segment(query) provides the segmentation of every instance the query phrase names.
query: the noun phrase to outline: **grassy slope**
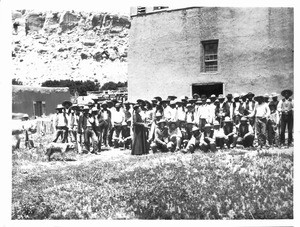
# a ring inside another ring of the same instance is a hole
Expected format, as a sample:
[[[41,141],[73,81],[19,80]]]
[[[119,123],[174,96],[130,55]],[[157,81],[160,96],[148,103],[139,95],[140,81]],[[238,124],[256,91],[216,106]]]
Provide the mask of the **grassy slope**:
[[[271,150],[259,153],[249,150],[234,150],[214,154],[198,152],[191,154],[170,153],[141,156],[131,156],[130,151],[114,150],[105,151],[100,155],[75,155],[69,152],[70,162],[55,161],[48,163],[42,157],[42,147],[33,151],[24,150],[13,152],[13,183],[12,219],[95,219],[119,218],[166,219],[228,219],[293,218],[293,149],[281,150]]]

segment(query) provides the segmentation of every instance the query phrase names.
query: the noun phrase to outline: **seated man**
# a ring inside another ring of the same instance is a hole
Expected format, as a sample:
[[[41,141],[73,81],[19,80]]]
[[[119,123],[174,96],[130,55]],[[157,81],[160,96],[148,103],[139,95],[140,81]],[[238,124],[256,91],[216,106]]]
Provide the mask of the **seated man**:
[[[233,124],[233,122],[229,117],[225,117],[224,122],[223,130],[225,135],[225,143],[228,149],[232,144],[232,147],[235,147],[236,143],[238,136],[237,138],[236,128]]]
[[[216,147],[214,136],[213,137],[214,130],[212,130],[212,126],[210,124],[206,124],[203,129],[204,129],[204,131],[201,137],[200,142],[200,149],[204,151],[204,152],[208,152],[210,149],[210,151],[215,152],[217,150]]]
[[[194,123],[190,121],[188,121],[184,126],[182,122],[181,121],[180,127],[179,125],[182,135],[182,147],[185,148],[186,148],[187,145],[189,140],[190,140],[193,134],[192,131]]]
[[[155,153],[159,150],[158,149],[162,151],[162,152],[166,152],[168,151],[167,146],[168,136],[168,132],[166,126],[166,121],[163,119],[161,119],[161,120],[157,122],[157,126],[155,129],[155,133],[154,139],[150,146],[151,146],[151,150]]]
[[[192,131],[191,129],[192,135],[186,146],[186,147],[183,151],[184,153],[191,152],[189,153],[194,153],[195,149],[198,148],[199,148],[200,141],[201,135],[200,129],[198,127],[194,126],[193,125]]]
[[[220,123],[216,120],[215,122],[214,120],[213,127],[214,127],[213,130],[214,130],[213,137],[215,139],[216,147],[220,147],[220,149],[223,149],[224,147],[225,139],[225,135],[223,130],[224,129],[220,127]]]
[[[179,151],[180,149],[182,134],[180,130],[177,126],[176,121],[171,121],[169,122],[168,135],[168,141],[169,141],[167,145],[168,151],[174,152],[175,151]]]
[[[249,123],[247,118],[246,117],[242,117],[240,121],[240,124],[238,125],[237,126],[238,133],[237,144],[240,144],[244,146],[245,147],[253,147],[254,136],[254,132],[252,127]],[[233,143],[233,146],[235,146],[235,143]]]
[[[132,137],[130,131],[129,125],[127,125],[131,123],[127,122],[126,124],[125,120],[122,124],[121,139],[120,138],[119,142],[118,146],[120,147],[123,147],[123,145],[125,149],[130,149],[130,146],[132,141]]]

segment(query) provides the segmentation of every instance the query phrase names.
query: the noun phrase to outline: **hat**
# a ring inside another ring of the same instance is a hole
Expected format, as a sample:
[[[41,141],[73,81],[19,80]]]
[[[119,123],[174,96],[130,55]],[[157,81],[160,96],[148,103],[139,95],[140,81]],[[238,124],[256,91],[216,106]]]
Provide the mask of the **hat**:
[[[195,99],[200,98],[199,94],[195,93],[193,95],[194,100]]]
[[[249,120],[245,117],[243,117],[239,120],[242,121],[247,121]]]
[[[194,125],[192,128],[192,132],[199,131],[200,129]]]
[[[209,97],[212,98],[216,98],[216,96],[217,95],[213,94]]]
[[[107,102],[105,101],[101,104],[102,108],[104,106],[108,106]]]
[[[239,98],[240,98],[239,94],[235,93],[234,92],[233,97],[234,99]]]
[[[153,103],[157,103],[159,101],[156,99],[151,99],[152,104]]]
[[[190,104],[192,103],[188,103],[186,106],[187,108],[192,107],[194,107]]]
[[[205,124],[204,128],[212,128],[212,125],[208,123],[206,124]]]
[[[89,103],[86,105],[91,106],[93,106],[95,104],[91,102],[87,102]]]
[[[66,107],[65,106],[67,105],[72,106],[72,102],[71,102],[67,100],[63,102],[62,101],[62,106]]]
[[[98,112],[98,109],[95,107],[93,107],[92,110],[92,112]]]
[[[233,95],[229,93],[229,94],[226,95],[227,98],[233,98]]]
[[[123,121],[122,124],[122,126],[127,126],[127,122]]]
[[[170,103],[170,105],[176,105],[176,101],[175,100],[171,100]]]
[[[170,120],[169,123],[169,125],[178,123],[174,120]]]
[[[80,109],[79,105],[75,104],[73,104],[71,108],[73,110],[78,110],[76,111],[80,110]]]
[[[57,109],[63,109],[64,108],[62,104],[58,104],[56,108]]]
[[[269,98],[269,94],[265,93],[264,96],[264,98]]]
[[[251,97],[253,98],[255,95],[251,92],[250,91],[247,95],[248,98]]]
[[[191,98],[187,100],[189,103],[194,103],[198,100]]]
[[[84,110],[89,110],[89,107],[88,106],[84,106],[83,109]]]
[[[256,101],[260,100],[264,100],[264,96],[262,95],[258,95],[254,97],[255,102]]]
[[[272,93],[271,94],[272,99],[274,97],[278,97],[280,95],[275,92],[274,92]]]
[[[134,111],[135,110],[139,107],[141,106],[137,104],[136,103],[133,107]]]
[[[115,106],[116,107],[121,107],[121,104],[120,103],[116,103]]]
[[[223,122],[234,122],[229,118],[231,117],[226,116]]]
[[[176,96],[170,95],[170,97],[169,95],[167,99],[170,100],[174,100],[178,97]]]
[[[29,118],[29,115],[27,114],[25,114],[21,117],[24,118]]]
[[[218,97],[219,101],[221,99],[225,99],[225,98],[221,93]]]
[[[207,99],[207,97],[204,93],[202,96],[201,94],[201,100],[206,99]]]
[[[216,126],[220,126],[219,120],[218,122],[217,120],[213,122],[213,125]]]
[[[284,97],[286,93],[289,97],[293,95],[293,91],[288,89],[284,90],[281,92],[282,97],[283,95]]]
[[[245,93],[241,93],[240,98],[247,97],[247,94]]]
[[[137,99],[136,103],[137,101],[137,103],[142,102],[143,102],[145,101],[141,99]]]
[[[162,123],[166,123],[166,120],[165,119],[161,119],[156,123],[158,124]]]
[[[162,98],[158,96],[155,97],[153,98],[159,101],[162,101]]]
[[[216,99],[214,103],[219,103],[220,102],[219,99]]]
[[[204,102],[201,100],[202,99],[198,100],[194,103],[198,104],[202,104]]]
[[[211,101],[212,100],[208,99],[207,98],[206,103],[211,103]]]

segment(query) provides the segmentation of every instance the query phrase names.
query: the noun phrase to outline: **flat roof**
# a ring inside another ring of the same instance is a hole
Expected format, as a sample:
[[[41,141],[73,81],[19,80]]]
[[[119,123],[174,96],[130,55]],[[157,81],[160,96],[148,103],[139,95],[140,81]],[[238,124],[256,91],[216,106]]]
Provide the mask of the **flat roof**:
[[[67,87],[46,87],[30,86],[16,85],[12,85],[12,92],[25,91],[39,92],[43,93],[60,92],[69,92],[69,88]]]
[[[155,11],[148,12],[141,14],[136,14],[130,16],[132,17],[138,17],[147,15],[160,13],[165,12],[169,12],[183,10],[191,9],[200,8],[204,8],[202,7],[196,6],[191,6],[193,7],[176,8],[167,8],[159,10],[153,10]]]

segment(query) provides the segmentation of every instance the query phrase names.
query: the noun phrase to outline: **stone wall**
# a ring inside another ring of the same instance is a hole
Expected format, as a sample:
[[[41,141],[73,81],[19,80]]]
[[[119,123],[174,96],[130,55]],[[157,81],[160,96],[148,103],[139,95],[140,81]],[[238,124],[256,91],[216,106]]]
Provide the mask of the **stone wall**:
[[[251,91],[255,93],[278,92],[286,88],[293,89],[293,8],[287,8],[201,8],[196,8],[173,10],[133,17],[131,24],[128,58],[128,92],[130,101],[139,98],[149,99],[156,95],[164,97],[171,94],[178,96],[185,95],[191,96],[191,84],[200,83],[220,82],[224,83],[224,93],[238,93]],[[218,72],[206,73],[202,71],[203,47],[201,41],[218,39]]]

